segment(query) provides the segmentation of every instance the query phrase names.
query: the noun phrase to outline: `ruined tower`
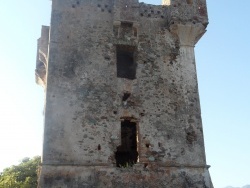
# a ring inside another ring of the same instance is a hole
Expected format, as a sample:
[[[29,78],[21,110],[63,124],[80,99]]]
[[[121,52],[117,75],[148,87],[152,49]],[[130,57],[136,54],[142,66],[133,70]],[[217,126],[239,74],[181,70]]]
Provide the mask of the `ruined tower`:
[[[163,5],[152,5],[141,3],[136,0],[52,0],[51,26],[42,26],[42,35],[38,42],[38,48],[36,78],[37,83],[43,85],[46,90],[44,140],[41,171],[39,181],[39,187],[46,188],[88,188],[93,187],[98,188],[111,187],[122,188],[139,187],[162,188],[213,188],[206,163],[196,70],[194,51],[194,46],[203,34],[208,23],[206,0],[163,0]]]

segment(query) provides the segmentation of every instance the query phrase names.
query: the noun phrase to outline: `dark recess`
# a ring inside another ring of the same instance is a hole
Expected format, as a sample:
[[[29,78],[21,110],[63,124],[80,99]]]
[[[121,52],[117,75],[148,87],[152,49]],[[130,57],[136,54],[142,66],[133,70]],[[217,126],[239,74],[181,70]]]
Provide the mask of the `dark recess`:
[[[121,122],[121,145],[117,147],[117,151],[115,154],[116,162],[116,166],[119,167],[127,167],[132,166],[136,163],[138,158],[137,145],[137,136],[136,123],[129,120],[125,120]]]
[[[127,100],[130,96],[132,94],[128,93],[124,93],[122,100],[123,101],[127,101]]]
[[[124,46],[118,46],[117,49],[117,77],[124,78],[126,78],[132,80],[136,78],[136,68],[137,66],[134,60],[134,50],[135,49]]]

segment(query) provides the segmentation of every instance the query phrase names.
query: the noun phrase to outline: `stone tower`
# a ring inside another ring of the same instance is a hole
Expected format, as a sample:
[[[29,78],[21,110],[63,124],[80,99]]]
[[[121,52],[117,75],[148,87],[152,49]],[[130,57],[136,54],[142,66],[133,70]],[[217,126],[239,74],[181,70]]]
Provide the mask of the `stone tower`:
[[[46,91],[44,140],[41,171],[40,172],[39,187],[46,188],[103,188],[107,187],[122,188],[138,188],[142,187],[159,188],[213,188],[206,163],[202,125],[195,63],[194,46],[203,34],[208,23],[206,0],[164,0],[162,5],[152,5],[141,3],[136,0],[52,0],[51,26],[42,26],[42,35],[38,42],[38,48],[36,78],[37,83],[43,85]]]

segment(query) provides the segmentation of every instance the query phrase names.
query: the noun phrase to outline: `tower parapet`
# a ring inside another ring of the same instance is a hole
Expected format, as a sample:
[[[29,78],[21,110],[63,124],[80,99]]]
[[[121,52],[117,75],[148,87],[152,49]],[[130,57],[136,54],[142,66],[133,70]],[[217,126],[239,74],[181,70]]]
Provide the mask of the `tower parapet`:
[[[187,3],[184,3],[180,4],[177,2],[176,2],[173,4],[172,5],[174,10],[172,13],[172,15],[173,19],[177,18],[178,20],[178,17],[180,21],[186,21],[186,22],[190,21],[194,23],[200,22],[201,23],[205,26],[208,24],[208,20],[206,2],[204,1],[198,1],[192,0],[194,1],[187,1]],[[191,3],[188,3],[189,2]]]
[[[184,22],[192,22],[194,23],[199,22],[203,24],[206,27],[208,23],[208,19],[206,1],[204,0],[163,0],[161,4],[169,6],[169,16],[171,21]]]

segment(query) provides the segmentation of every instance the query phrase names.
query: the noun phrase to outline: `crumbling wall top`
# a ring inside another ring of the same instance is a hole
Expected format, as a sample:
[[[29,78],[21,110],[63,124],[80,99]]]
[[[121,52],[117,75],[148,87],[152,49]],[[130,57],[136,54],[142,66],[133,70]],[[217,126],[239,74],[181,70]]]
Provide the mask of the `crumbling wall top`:
[[[38,40],[37,45],[37,50],[36,67],[35,73],[36,79],[36,83],[44,87],[46,86],[46,72],[48,61],[48,53],[49,37],[49,33],[50,27],[48,26],[42,26],[41,32],[41,36]]]

